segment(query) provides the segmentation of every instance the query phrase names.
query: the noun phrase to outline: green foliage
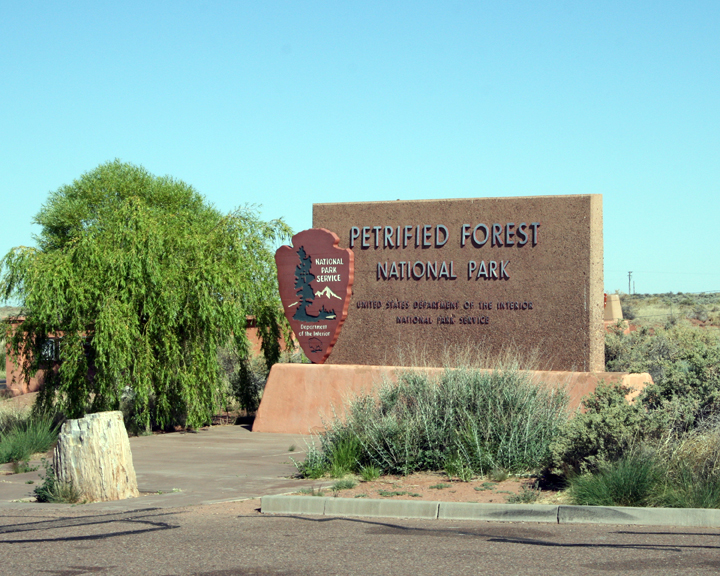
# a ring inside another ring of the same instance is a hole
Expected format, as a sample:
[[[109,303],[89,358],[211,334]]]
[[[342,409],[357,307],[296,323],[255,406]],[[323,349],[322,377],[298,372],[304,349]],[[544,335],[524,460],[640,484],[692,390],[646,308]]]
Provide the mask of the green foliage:
[[[488,476],[490,480],[497,483],[502,482],[509,477],[509,473],[505,469],[499,468],[491,471]]]
[[[629,390],[624,388],[605,384],[601,382],[596,389],[595,393],[583,401],[585,411],[566,421],[550,446],[552,464],[566,473],[575,472],[584,472],[595,469],[602,463],[617,460],[634,444],[644,437],[647,420],[645,412],[639,403],[630,404],[624,399]]]
[[[446,370],[436,381],[421,372],[401,372],[396,384],[386,383],[374,394],[359,397],[349,404],[346,420],[334,420],[320,437],[322,452],[328,470],[333,463],[340,469],[356,471],[370,465],[376,466],[386,473],[408,474],[420,470],[443,471],[456,460],[462,464],[452,473],[463,477],[499,467],[514,471],[523,471],[540,466],[547,457],[549,444],[564,420],[567,401],[565,394],[531,382],[527,375],[513,370],[489,372],[467,369]],[[316,458],[307,468],[315,471]]]
[[[685,426],[692,427],[696,419],[708,416],[720,408],[720,336],[717,331],[700,329],[678,324],[653,330],[645,328],[626,335],[617,329],[606,336],[606,369],[610,371],[649,372],[655,385],[649,388],[643,403],[651,409],[659,409],[665,402],[682,402],[682,411],[686,413]]]
[[[321,497],[324,495],[322,488],[309,487],[311,488],[303,488],[299,490],[299,493],[305,495]]]
[[[306,478],[316,479],[322,477],[325,473],[328,466],[328,462],[322,450],[317,447],[313,442],[307,446],[305,461],[297,462],[294,458],[290,458],[293,463],[296,467],[300,476]]]
[[[666,485],[661,502],[662,506],[673,507],[720,508],[720,419],[716,417],[706,421],[691,431],[680,433],[675,432],[657,444],[656,457],[663,465]]]
[[[653,330],[646,328],[625,335],[618,328],[606,336],[606,366],[609,371],[649,372],[654,381],[632,405],[623,400],[628,390],[612,386],[599,386],[594,394],[584,400],[585,412],[577,415],[566,423],[551,447],[553,465],[565,472],[582,473],[598,469],[601,464],[616,461],[632,447],[643,442],[653,444],[669,434],[680,434],[691,431],[717,415],[720,410],[720,340],[715,332],[678,324]]]
[[[623,319],[628,320],[634,320],[637,315],[636,309],[626,300],[621,300],[621,307]]]
[[[41,474],[42,483],[35,487],[34,491],[37,502],[60,503],[67,503],[72,504],[80,501],[81,494],[72,484],[58,481],[52,466],[44,458],[42,461],[45,471],[44,475]]]
[[[670,323],[665,328],[643,329],[626,335],[617,329],[606,337],[606,360],[608,369],[633,372],[650,372],[654,381],[632,405],[623,400],[627,390],[610,386],[599,386],[595,393],[584,401],[585,412],[568,421],[551,447],[553,465],[563,471],[570,480],[570,493],[578,504],[656,505],[674,507],[720,507],[720,354],[720,339],[716,331],[696,328],[680,323]],[[687,298],[679,303],[694,307],[695,301]]]
[[[580,505],[615,506],[645,506],[653,504],[653,499],[657,497],[658,490],[662,482],[662,471],[652,456],[635,451],[630,453],[611,463],[603,463],[595,473],[570,477],[570,484],[569,493],[574,503]]]
[[[474,473],[471,467],[468,463],[465,458],[458,454],[454,454],[446,459],[444,469],[449,479],[456,478],[464,482],[468,482],[473,478]]]
[[[38,466],[31,466],[28,461],[13,461],[13,472],[16,474],[21,474],[38,470]],[[31,480],[29,483],[33,483]]]
[[[506,498],[506,502],[512,504],[532,504],[538,501],[542,491],[537,486],[530,488],[523,486],[521,492],[517,494],[512,494]]]
[[[28,352],[23,370],[26,378],[48,363],[41,355],[50,335],[60,335],[58,373],[50,371],[37,403],[40,408],[56,405],[69,417],[76,418],[90,412],[119,409],[122,393],[130,389],[132,426],[143,429],[154,423],[162,427],[182,424],[194,428],[210,422],[219,401],[218,349],[232,339],[242,358],[249,356],[245,328],[247,315],[255,315],[269,366],[279,355],[276,339],[280,317],[272,245],[291,233],[283,221],[263,222],[251,206],[223,216],[189,185],[169,177],[155,177],[142,168],[117,161],[104,164],[51,194],[33,221],[41,227],[37,248],[15,248],[4,257],[0,294],[5,299],[19,299],[26,319],[10,341],[15,354]]]
[[[440,490],[445,489],[451,487],[451,485],[450,484],[442,483],[437,483],[439,484],[431,485],[430,484],[429,489],[436,489]]]
[[[357,481],[351,478],[347,478],[336,481],[331,487],[331,490],[334,492],[351,489],[357,486]]]
[[[687,467],[683,466],[676,470],[671,482],[666,487],[659,500],[660,505],[665,507],[682,508],[720,508],[720,476],[713,474],[707,475],[694,473]]]
[[[221,390],[221,401],[226,407],[234,402],[242,409],[246,410],[250,414],[255,413],[258,409],[269,373],[269,362],[266,355],[254,355],[244,358],[232,342],[218,350],[218,359],[220,368]],[[283,363],[305,363],[309,362],[299,348],[280,351],[278,362]],[[285,342],[290,342],[291,338],[289,334],[284,334]],[[283,327],[290,325],[284,320]]]
[[[365,466],[361,466],[359,470],[360,475],[363,481],[368,482],[374,481],[379,478],[381,474],[381,470],[376,466],[370,464]]]
[[[249,361],[239,363],[237,372],[230,377],[230,385],[233,396],[242,408],[249,413],[255,413],[259,407],[262,394],[268,375],[268,370],[264,357],[255,356]]]
[[[658,327],[668,324],[672,325],[683,323],[683,319],[698,320],[705,323],[705,326],[720,326],[720,293],[701,293],[697,294],[667,293],[665,294],[637,294],[630,296],[624,294],[620,295],[623,312],[629,307],[636,315],[633,319],[627,314],[624,319],[631,320],[637,325]]]
[[[605,460],[596,465],[590,472],[582,475],[569,474],[570,494],[575,503],[595,505],[619,505],[709,508],[720,508],[720,421],[716,418],[688,431],[669,430],[662,435],[648,437],[632,446],[614,460]]]
[[[33,454],[45,452],[49,450],[57,439],[58,429],[52,417],[47,415],[29,415],[24,419],[19,418],[10,425],[6,423],[0,431],[0,463],[11,462],[19,463],[28,461]]]

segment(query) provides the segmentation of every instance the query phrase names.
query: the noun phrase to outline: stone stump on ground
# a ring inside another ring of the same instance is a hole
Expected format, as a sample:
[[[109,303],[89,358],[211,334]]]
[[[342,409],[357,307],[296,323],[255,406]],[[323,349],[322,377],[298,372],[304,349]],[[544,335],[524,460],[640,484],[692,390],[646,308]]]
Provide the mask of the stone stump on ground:
[[[72,483],[80,492],[84,500],[91,502],[117,500],[139,496],[128,436],[124,425],[122,413],[117,411],[90,414],[80,419],[68,420],[63,424],[54,453],[53,468],[58,481]]]

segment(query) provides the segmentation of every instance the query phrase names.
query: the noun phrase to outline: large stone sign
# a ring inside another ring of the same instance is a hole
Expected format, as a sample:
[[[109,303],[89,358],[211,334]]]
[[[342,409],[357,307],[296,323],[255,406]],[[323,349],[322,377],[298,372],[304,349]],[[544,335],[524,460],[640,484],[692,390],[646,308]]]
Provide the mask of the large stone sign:
[[[350,249],[354,255],[354,281],[347,319],[327,363],[338,364],[401,365],[418,358],[430,365],[440,366],[456,352],[477,344],[492,356],[512,345],[527,351],[538,350],[543,370],[600,371],[604,370],[602,195],[557,196],[414,201],[314,204],[312,226],[333,231],[340,237],[339,247]]]

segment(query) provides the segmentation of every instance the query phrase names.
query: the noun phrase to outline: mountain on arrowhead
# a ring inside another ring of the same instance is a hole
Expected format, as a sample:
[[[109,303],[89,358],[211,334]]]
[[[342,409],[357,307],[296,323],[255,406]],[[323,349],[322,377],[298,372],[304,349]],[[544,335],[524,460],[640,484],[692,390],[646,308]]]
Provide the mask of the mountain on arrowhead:
[[[314,293],[314,296],[319,297],[325,296],[326,298],[334,297],[338,299],[342,299],[342,298],[334,293],[329,287],[330,286],[326,286],[322,291],[318,291]]]

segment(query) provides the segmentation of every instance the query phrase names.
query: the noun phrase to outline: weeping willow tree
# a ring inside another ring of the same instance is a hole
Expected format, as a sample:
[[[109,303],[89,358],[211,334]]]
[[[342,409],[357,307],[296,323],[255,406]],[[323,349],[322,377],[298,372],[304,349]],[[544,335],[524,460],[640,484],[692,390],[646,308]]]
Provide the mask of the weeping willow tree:
[[[278,360],[280,310],[272,246],[292,233],[281,220],[263,222],[251,206],[223,215],[190,186],[174,178],[154,176],[141,167],[115,161],[102,165],[51,194],[33,221],[41,226],[36,247],[13,248],[2,260],[1,297],[20,302],[25,319],[9,340],[14,353],[27,358],[22,370],[27,379],[44,364],[51,336],[59,336],[59,371],[49,371],[36,405],[41,408],[58,407],[71,419],[92,412],[118,409],[122,395],[132,398],[134,425],[147,428],[152,420],[162,427],[182,423],[194,428],[209,422],[216,408],[219,382],[218,348],[233,340],[241,356],[248,357],[249,348],[245,330],[247,315],[255,316],[268,366]]]

